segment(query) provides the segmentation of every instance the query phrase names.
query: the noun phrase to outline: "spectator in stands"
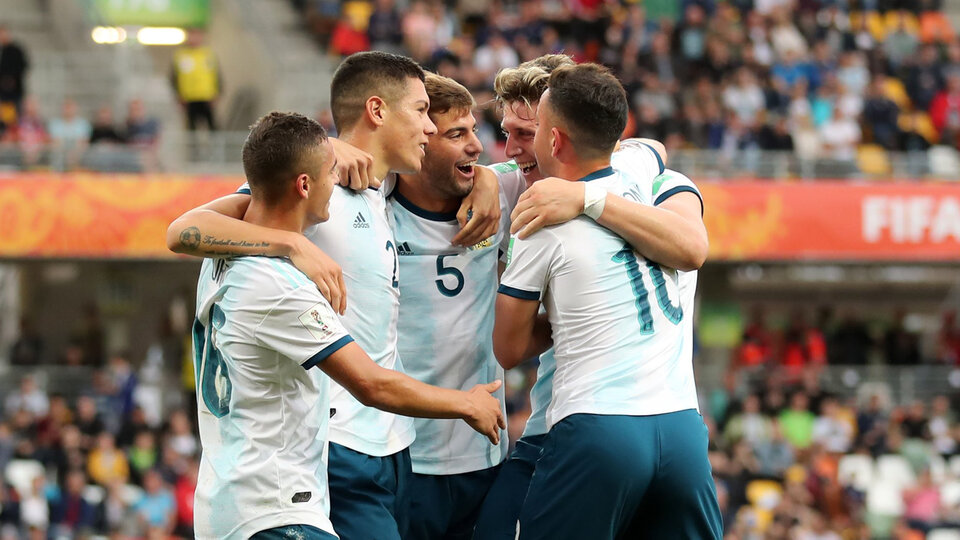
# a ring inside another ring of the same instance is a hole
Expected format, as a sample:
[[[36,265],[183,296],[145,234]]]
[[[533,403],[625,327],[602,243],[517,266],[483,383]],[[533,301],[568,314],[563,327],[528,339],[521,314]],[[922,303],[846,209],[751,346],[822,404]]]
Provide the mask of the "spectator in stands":
[[[7,415],[11,415],[18,411],[24,411],[30,414],[30,418],[39,419],[45,416],[49,410],[49,399],[47,395],[43,390],[39,388],[33,376],[27,375],[21,379],[18,390],[11,393],[7,398],[5,402],[5,411]]]
[[[757,445],[755,451],[759,465],[758,473],[762,476],[782,480],[788,468],[795,463],[795,453],[792,446],[785,440],[778,420],[774,419],[771,423],[770,439]]]
[[[104,105],[97,110],[95,118],[92,124],[89,140],[90,145],[101,143],[123,144],[125,140],[123,136],[115,124],[114,120],[112,107],[108,105]]]
[[[724,439],[729,446],[742,439],[753,446],[769,441],[772,435],[772,424],[770,419],[761,413],[760,400],[756,394],[750,394],[744,399],[742,411],[732,416],[726,424],[724,431]]]
[[[7,139],[17,144],[21,154],[22,165],[29,169],[39,164],[44,157],[50,138],[46,125],[46,121],[40,116],[38,103],[31,95],[24,99],[21,113],[15,125],[6,134]]]
[[[152,431],[147,430],[139,432],[134,438],[133,443],[128,452],[128,458],[131,470],[131,476],[134,482],[138,483],[142,483],[144,475],[147,471],[154,468],[157,464],[158,454],[156,444],[156,439]]]
[[[91,131],[91,125],[87,120],[78,114],[77,104],[71,99],[65,99],[62,106],[61,116],[50,121],[49,127],[52,144],[52,154],[51,159],[54,170],[65,171],[73,170],[79,166],[87,147]]]
[[[908,408],[903,418],[900,423],[900,430],[905,439],[915,439],[920,440],[929,438],[929,432],[927,431],[929,420],[926,415],[926,405],[921,400],[915,400]]]
[[[217,129],[214,112],[214,105],[222,91],[222,81],[217,58],[212,49],[204,44],[204,36],[200,30],[190,30],[184,46],[175,51],[173,61],[171,78],[179,101],[186,111],[187,126],[190,131],[195,131],[202,122],[211,132]]]
[[[92,446],[95,437],[104,431],[104,424],[99,414],[97,404],[93,397],[86,395],[78,397],[76,404],[77,417],[76,424],[84,438],[82,444],[83,448],[88,449]]]
[[[139,147],[151,147],[155,145],[159,137],[160,126],[156,118],[147,116],[143,102],[138,99],[129,101],[125,123],[124,140],[129,144]]]
[[[40,363],[43,350],[43,340],[36,331],[30,319],[26,317],[22,317],[20,321],[20,330],[19,335],[10,350],[9,357],[11,365],[23,366],[36,365]]]
[[[12,119],[16,120],[20,110],[25,91],[25,78],[30,66],[27,55],[23,48],[13,40],[6,26],[0,24],[0,118],[9,118],[9,114],[4,111],[5,107],[11,107],[15,109]]]
[[[199,448],[199,443],[195,435],[191,422],[183,410],[176,410],[169,416],[169,431],[167,435],[167,444],[175,450],[179,455],[184,457],[191,456],[198,452]]]
[[[907,13],[901,12],[896,15],[896,26],[893,32],[888,33],[884,41],[883,50],[887,57],[890,68],[893,72],[897,72],[911,60],[917,51],[919,43],[918,36],[908,27],[907,20]]]
[[[830,397],[822,402],[820,416],[815,419],[812,429],[812,441],[822,446],[826,451],[836,454],[842,454],[848,452],[851,448],[853,440],[853,427],[848,420],[842,417],[842,412],[836,401]]]
[[[102,504],[104,529],[112,535],[120,533],[131,532],[135,534],[138,532],[135,527],[131,527],[131,524],[136,522],[131,515],[131,510],[128,504],[124,493],[125,485],[123,481],[115,480],[106,487],[106,496]]]
[[[811,444],[815,417],[809,410],[809,398],[803,391],[797,391],[791,397],[790,408],[782,412],[779,417],[779,422],[785,438],[797,449],[805,449]]]
[[[944,86],[944,76],[938,60],[937,50],[932,46],[928,45],[921,48],[919,61],[908,70],[905,83],[908,94],[915,107],[924,110],[928,110],[934,97]]]
[[[86,448],[82,447],[83,439],[80,430],[74,425],[67,425],[61,430],[59,445],[53,448],[44,463],[58,472],[58,484],[64,484],[66,480],[66,473],[71,470],[86,468],[87,464]]]
[[[871,136],[873,142],[882,146],[888,150],[894,150],[898,148],[901,135],[898,120],[900,111],[898,105],[885,94],[886,77],[882,74],[877,74],[870,85],[868,97],[864,104],[863,117],[865,125]]]
[[[46,496],[46,480],[42,475],[35,477],[31,482],[27,493],[22,493],[20,501],[21,521],[28,531],[30,539],[46,539],[50,521],[49,503]]]
[[[142,528],[149,538],[151,531],[161,531],[165,537],[171,533],[176,523],[176,502],[173,495],[158,472],[154,470],[146,471],[143,484],[144,492],[140,499],[133,504],[133,509]]]
[[[353,18],[345,13],[340,18],[334,28],[331,36],[329,50],[333,53],[342,56],[347,56],[359,52],[369,50],[370,44],[367,34],[364,28],[359,28]]]
[[[108,486],[115,480],[126,482],[129,477],[129,465],[125,454],[115,447],[114,435],[104,430],[97,438],[97,445],[89,454],[87,469],[91,480],[103,486]]]
[[[951,410],[949,399],[945,396],[938,396],[933,400],[931,416],[926,431],[932,437],[932,444],[934,451],[944,456],[948,456],[954,454],[957,450],[958,446],[957,441],[953,435],[954,427],[956,424],[956,417]]]
[[[67,473],[66,480],[59,497],[50,502],[50,521],[53,533],[57,537],[79,537],[91,533],[97,518],[97,507],[86,500],[84,494],[87,479],[83,471],[75,469]]]
[[[473,62],[475,67],[481,74],[486,85],[492,86],[494,76],[502,69],[517,66],[520,62],[519,56],[509,45],[502,33],[495,31],[490,34],[488,42],[476,49]]]
[[[68,405],[66,400],[63,395],[57,394],[52,394],[49,400],[49,411],[44,417],[39,418],[35,426],[36,439],[41,451],[46,457],[60,442],[61,433],[64,427],[72,424],[73,420],[73,414]]]
[[[939,487],[934,484],[929,469],[924,469],[919,474],[916,487],[908,488],[903,491],[904,513],[908,526],[912,529],[927,533],[939,522],[942,509]]]
[[[734,112],[737,118],[747,130],[753,129],[756,124],[759,113],[765,108],[765,101],[763,93],[752,71],[748,68],[742,67],[737,71],[735,82],[727,86],[723,93],[723,99],[724,105]]]
[[[367,28],[368,39],[373,49],[396,53],[402,52],[403,35],[402,30],[402,20],[394,0],[376,0],[374,9],[370,16]]]
[[[941,143],[956,147],[960,144],[960,74],[952,73],[946,79],[946,87],[937,93],[930,103],[929,114],[932,121],[939,134]]]
[[[191,458],[188,462],[186,469],[176,483],[174,493],[177,511],[175,534],[185,538],[191,538],[194,536],[193,532],[194,514],[194,494],[197,483],[199,464],[196,459]]]

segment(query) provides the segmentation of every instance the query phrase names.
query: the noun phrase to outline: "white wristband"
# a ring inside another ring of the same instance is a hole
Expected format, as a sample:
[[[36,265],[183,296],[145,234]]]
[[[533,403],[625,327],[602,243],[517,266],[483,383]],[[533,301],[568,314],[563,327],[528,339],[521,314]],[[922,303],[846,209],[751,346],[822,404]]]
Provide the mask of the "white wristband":
[[[607,192],[604,186],[590,182],[585,182],[583,214],[595,220],[600,217],[604,209]]]

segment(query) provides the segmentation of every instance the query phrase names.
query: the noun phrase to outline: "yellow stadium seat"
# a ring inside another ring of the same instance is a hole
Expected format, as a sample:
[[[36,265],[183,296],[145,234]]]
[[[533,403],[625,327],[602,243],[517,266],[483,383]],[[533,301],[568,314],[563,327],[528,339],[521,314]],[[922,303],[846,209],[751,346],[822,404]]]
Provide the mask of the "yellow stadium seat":
[[[915,36],[919,36],[920,24],[915,14],[905,11],[888,11],[885,16],[885,24],[887,33],[891,33],[897,30],[899,21],[902,15],[905,22],[905,28],[908,33]]]
[[[342,3],[342,13],[349,18],[354,28],[359,31],[366,31],[369,21],[370,16],[373,11],[373,7],[371,3],[367,1],[353,0]]]
[[[885,81],[885,96],[895,102],[902,111],[907,110],[912,106],[904,85],[902,81],[894,77],[887,77]]]
[[[891,164],[889,158],[885,149],[877,144],[863,144],[858,147],[857,156],[857,161],[859,169],[865,174],[873,176],[882,176],[891,174]]]

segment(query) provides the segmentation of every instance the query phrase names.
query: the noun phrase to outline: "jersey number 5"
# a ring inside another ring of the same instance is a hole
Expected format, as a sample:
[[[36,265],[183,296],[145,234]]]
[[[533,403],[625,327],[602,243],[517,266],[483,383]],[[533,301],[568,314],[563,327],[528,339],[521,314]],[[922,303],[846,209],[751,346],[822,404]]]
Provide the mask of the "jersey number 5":
[[[637,259],[631,247],[627,245],[612,257],[613,262],[624,264],[631,282],[631,286],[635,296],[639,322],[642,334],[652,334],[654,330],[654,323],[649,300],[649,294],[644,283]],[[681,321],[683,316],[682,306],[673,304],[670,299],[667,287],[667,281],[659,265],[647,260],[646,265],[655,289],[656,298],[660,308],[668,320],[675,325]]]
[[[200,395],[205,406],[215,417],[220,418],[226,415],[229,411],[229,404],[232,392],[232,386],[226,364],[223,359],[222,355],[216,346],[216,331],[225,323],[225,317],[222,310],[218,305],[214,304],[211,309],[211,323],[209,327],[205,327],[197,318],[193,324],[193,334],[196,369],[195,373]]]
[[[439,279],[435,280],[436,285],[440,293],[448,297],[453,297],[457,295],[462,291],[464,284],[464,275],[460,270],[453,266],[447,267],[444,266],[444,257],[455,256],[455,254],[447,254],[437,256],[436,266],[437,274]],[[456,285],[452,288],[447,287],[442,276],[453,276],[456,280]]]

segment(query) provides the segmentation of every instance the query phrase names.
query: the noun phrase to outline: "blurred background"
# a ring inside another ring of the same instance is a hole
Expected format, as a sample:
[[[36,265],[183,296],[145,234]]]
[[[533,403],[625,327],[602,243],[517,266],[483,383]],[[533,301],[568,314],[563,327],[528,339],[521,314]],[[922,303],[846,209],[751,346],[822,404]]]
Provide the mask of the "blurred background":
[[[960,0],[427,0],[0,0],[0,477],[0,538],[192,538],[192,497],[199,455],[190,336],[199,262],[170,255],[163,240],[167,223],[191,207],[232,191],[242,182],[239,152],[249,124],[270,109],[292,110],[312,115],[334,132],[328,107],[330,75],[343,55],[372,48],[408,54],[429,68],[462,81],[476,94],[486,163],[504,160],[502,136],[491,90],[496,71],[548,52],[610,65],[626,86],[632,109],[626,136],[652,137],[667,144],[670,167],[690,175],[703,191],[712,250],[698,287],[696,367],[702,412],[711,429],[711,456],[728,539],[960,539],[960,199]],[[523,431],[535,364],[507,374],[511,438]]]

